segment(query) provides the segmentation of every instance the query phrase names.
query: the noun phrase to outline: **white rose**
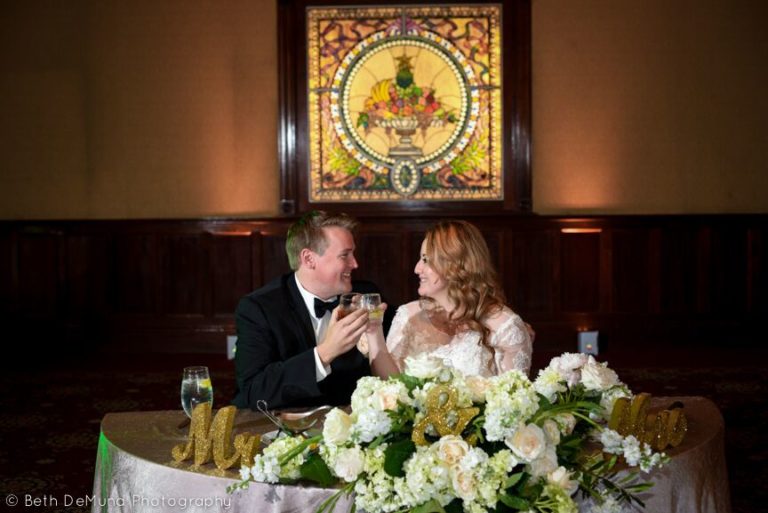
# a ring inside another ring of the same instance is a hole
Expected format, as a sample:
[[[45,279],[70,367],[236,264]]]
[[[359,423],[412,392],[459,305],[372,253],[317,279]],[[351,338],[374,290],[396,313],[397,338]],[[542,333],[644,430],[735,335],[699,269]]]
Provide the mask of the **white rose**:
[[[478,487],[473,473],[459,468],[456,468],[452,474],[452,485],[456,494],[465,501],[472,501],[476,496]]]
[[[352,420],[347,413],[340,409],[334,407],[326,416],[323,431],[323,437],[326,442],[336,445],[345,443],[349,439],[352,425]]]
[[[558,465],[556,453],[554,446],[548,446],[539,457],[532,461],[529,465],[529,472],[535,477],[539,477],[544,476],[557,469]]]
[[[546,448],[545,434],[541,428],[534,424],[529,424],[516,430],[512,436],[506,438],[505,443],[513,452],[517,456],[525,462],[531,462],[540,456]]]
[[[551,483],[565,490],[569,495],[573,495],[578,490],[578,481],[572,480],[571,475],[566,468],[561,466],[547,475],[547,480]]]
[[[560,430],[558,425],[555,421],[551,419],[546,419],[543,424],[542,427],[547,439],[549,444],[555,446],[560,443]]]
[[[480,376],[471,376],[466,378],[466,384],[470,392],[474,403],[484,403],[486,400],[485,395],[490,386],[490,384],[488,380]]]
[[[401,396],[401,387],[397,384],[383,386],[374,393],[375,403],[376,407],[382,411],[393,411],[398,409],[398,401]]]
[[[550,367],[556,369],[563,377],[571,387],[579,383],[581,376],[581,368],[589,361],[589,357],[587,355],[579,353],[564,353],[562,356],[553,358],[550,363]]]
[[[615,385],[619,384],[619,380],[617,374],[604,363],[602,364],[592,361],[584,366],[581,371],[581,379],[586,389],[590,390],[603,391]]]
[[[452,435],[448,435],[441,438],[437,443],[438,458],[449,467],[456,465],[469,451],[469,445],[460,437]]]
[[[563,413],[555,416],[554,420],[558,425],[560,429],[562,434],[566,435],[570,435],[573,431],[576,425],[577,421],[573,415],[569,413]]]
[[[434,378],[439,374],[443,366],[442,360],[424,353],[423,353],[414,357],[407,357],[405,360],[405,374],[422,379]]]
[[[339,452],[334,462],[333,470],[336,475],[347,482],[355,481],[364,468],[364,456],[362,450],[356,446],[348,449],[344,449]]]

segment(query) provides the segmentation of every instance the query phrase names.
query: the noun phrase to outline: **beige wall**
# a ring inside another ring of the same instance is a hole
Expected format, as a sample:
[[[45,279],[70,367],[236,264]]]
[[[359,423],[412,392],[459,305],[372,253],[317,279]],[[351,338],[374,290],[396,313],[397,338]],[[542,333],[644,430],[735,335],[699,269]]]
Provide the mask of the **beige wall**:
[[[768,211],[768,90],[768,3],[758,0],[533,0],[533,145],[534,209],[541,213],[691,213]]]
[[[15,0],[0,16],[0,219],[69,218],[144,218],[276,215],[279,181],[276,154],[277,104],[275,1],[264,0],[200,0],[53,2]],[[768,37],[763,29],[768,18],[768,4],[757,0],[533,0],[533,145],[534,210],[542,214],[724,212],[768,212]]]

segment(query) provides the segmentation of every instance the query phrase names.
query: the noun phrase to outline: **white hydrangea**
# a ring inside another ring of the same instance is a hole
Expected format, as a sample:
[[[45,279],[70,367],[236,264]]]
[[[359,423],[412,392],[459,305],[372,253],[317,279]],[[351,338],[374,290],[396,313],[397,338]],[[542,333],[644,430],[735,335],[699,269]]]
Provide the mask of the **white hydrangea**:
[[[395,478],[386,473],[383,468],[387,444],[382,444],[373,449],[368,448],[363,451],[364,455],[363,471],[367,479],[358,479],[355,483],[355,504],[358,510],[371,511],[380,511],[388,513],[403,509],[403,505],[396,492],[403,487],[403,478]]]
[[[352,416],[354,420],[351,432],[351,439],[358,442],[368,443],[380,436],[389,432],[392,424],[390,416],[387,413],[376,408],[367,408],[359,411],[355,411]]]
[[[436,445],[427,446],[417,446],[416,452],[404,463],[405,477],[404,486],[398,490],[398,494],[405,505],[412,508],[429,501],[434,498],[443,506],[447,505],[453,498],[451,478],[449,469],[441,463],[437,453]]]
[[[604,419],[606,420],[610,418],[617,399],[622,398],[632,398],[632,394],[626,385],[622,384],[618,384],[603,392],[600,399],[600,405],[602,408],[602,414],[598,420]]]
[[[254,458],[254,463],[250,470],[250,474],[254,481],[275,483],[280,479],[297,479],[301,476],[299,469],[305,460],[308,449],[297,456],[291,459],[282,466],[279,463],[279,459],[303,443],[305,439],[299,436],[293,437],[285,436],[277,439],[265,449],[262,454],[258,455]]]
[[[566,379],[558,370],[550,366],[544,369],[540,370],[536,379],[533,384],[534,388],[536,392],[547,398],[551,402],[555,401],[558,393],[565,392],[567,389],[564,383]]]
[[[487,439],[491,441],[500,441],[512,436],[517,428],[526,421],[537,411],[539,404],[536,392],[528,379],[520,371],[512,370],[490,379],[490,387],[486,393],[485,428]]]

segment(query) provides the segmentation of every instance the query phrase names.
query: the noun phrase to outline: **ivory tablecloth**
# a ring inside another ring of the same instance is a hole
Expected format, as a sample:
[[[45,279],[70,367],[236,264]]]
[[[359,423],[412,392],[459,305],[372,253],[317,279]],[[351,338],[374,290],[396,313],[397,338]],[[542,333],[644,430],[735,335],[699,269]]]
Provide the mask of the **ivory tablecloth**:
[[[198,513],[233,512],[275,513],[312,512],[331,494],[332,490],[306,486],[284,486],[253,483],[249,488],[230,495],[226,491],[227,486],[238,480],[237,469],[221,472],[211,463],[194,469],[189,461],[177,464],[171,459],[171,447],[185,441],[188,428],[178,429],[178,424],[185,419],[183,411],[115,413],[107,414],[102,421],[94,479],[92,513],[106,512],[145,513],[172,512]],[[709,400],[702,397],[654,398],[656,404],[667,405],[676,400],[683,401],[689,422],[689,432],[681,447],[668,451],[673,461],[650,477],[656,484],[644,497],[647,513],[730,513],[730,501],[724,453],[724,423],[718,408]],[[265,433],[273,428],[259,413],[240,411],[235,421],[235,432]],[[341,513],[349,512],[350,500],[341,499],[334,511]]]

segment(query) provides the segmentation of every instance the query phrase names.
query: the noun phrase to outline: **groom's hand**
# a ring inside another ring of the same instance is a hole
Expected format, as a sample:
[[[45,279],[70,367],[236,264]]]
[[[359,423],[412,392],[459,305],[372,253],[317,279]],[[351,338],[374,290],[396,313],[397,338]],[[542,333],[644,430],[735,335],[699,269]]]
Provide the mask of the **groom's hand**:
[[[337,307],[332,314],[331,321],[329,325],[324,338],[317,346],[318,356],[324,365],[328,365],[339,356],[349,351],[356,345],[362,334],[366,331],[368,324],[368,311],[364,309],[355,310],[347,315],[342,319],[338,321],[338,316],[339,308]]]

